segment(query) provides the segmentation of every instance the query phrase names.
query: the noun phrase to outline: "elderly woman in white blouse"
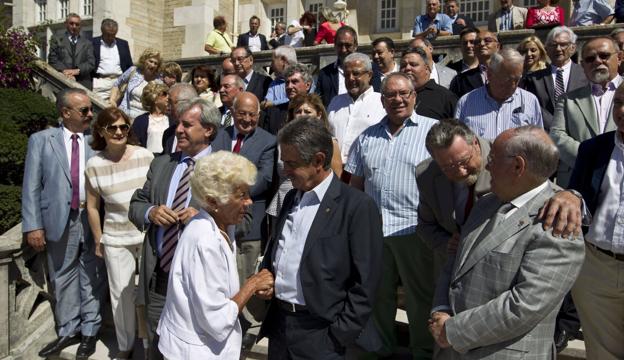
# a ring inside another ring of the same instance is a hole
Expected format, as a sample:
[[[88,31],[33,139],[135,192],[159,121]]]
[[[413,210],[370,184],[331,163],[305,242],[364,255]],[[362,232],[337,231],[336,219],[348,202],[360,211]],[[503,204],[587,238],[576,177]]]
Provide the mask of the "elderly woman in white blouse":
[[[239,359],[241,347],[242,333],[238,317],[244,306],[255,293],[261,294],[273,289],[273,275],[266,270],[251,276],[240,289],[236,263],[236,247],[234,239],[227,232],[242,220],[251,201],[249,195],[249,187],[254,184],[257,171],[253,164],[242,156],[229,152],[220,151],[209,155],[198,161],[190,181],[193,196],[201,205],[200,211],[186,226],[178,242],[171,268],[165,305],[157,330],[160,337],[158,347],[166,359]]]

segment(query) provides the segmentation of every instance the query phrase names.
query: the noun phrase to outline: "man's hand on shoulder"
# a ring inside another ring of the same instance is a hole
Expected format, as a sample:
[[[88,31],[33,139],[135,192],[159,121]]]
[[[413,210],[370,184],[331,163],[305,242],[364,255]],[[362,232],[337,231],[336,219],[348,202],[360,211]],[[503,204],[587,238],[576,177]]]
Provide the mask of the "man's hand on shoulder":
[[[26,240],[29,246],[31,246],[35,251],[40,252],[45,250],[46,241],[45,240],[45,231],[42,229],[38,229],[26,233]]]
[[[544,230],[552,229],[553,235],[565,238],[572,236],[577,237],[580,233],[582,220],[581,209],[582,203],[581,198],[569,191],[560,191],[548,200],[540,210],[537,218],[543,221],[543,226]]]

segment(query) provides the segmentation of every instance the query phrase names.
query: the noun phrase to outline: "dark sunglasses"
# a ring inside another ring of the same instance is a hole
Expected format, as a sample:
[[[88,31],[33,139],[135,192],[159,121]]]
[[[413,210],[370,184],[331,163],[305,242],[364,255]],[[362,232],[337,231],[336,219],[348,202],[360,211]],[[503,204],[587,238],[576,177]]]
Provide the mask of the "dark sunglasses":
[[[109,134],[111,135],[115,135],[119,129],[123,135],[128,133],[130,129],[130,125],[126,124],[121,124],[123,125],[109,125],[105,127],[105,131]]]
[[[584,58],[583,61],[586,63],[592,63],[598,58],[599,58],[603,61],[605,61],[611,58],[615,53],[600,52],[595,55],[590,55]]]
[[[69,109],[76,111],[82,115],[83,117],[88,115],[89,113],[93,111],[93,107],[84,107],[77,109],[71,108]]]

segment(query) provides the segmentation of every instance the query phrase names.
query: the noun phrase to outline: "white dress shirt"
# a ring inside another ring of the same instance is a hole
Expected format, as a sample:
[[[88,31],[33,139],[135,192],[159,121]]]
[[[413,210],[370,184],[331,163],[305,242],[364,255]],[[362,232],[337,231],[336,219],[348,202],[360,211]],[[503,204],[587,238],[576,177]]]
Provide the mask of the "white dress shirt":
[[[100,61],[96,73],[102,76],[120,76],[123,72],[120,65],[120,58],[116,42],[117,41],[113,41],[112,45],[109,46],[104,40],[100,40]]]
[[[245,78],[243,78],[244,86],[246,92],[248,85],[250,82],[254,71],[253,70],[249,72]]]
[[[260,38],[258,33],[257,32],[255,36],[250,33],[247,34],[249,35],[248,42],[248,48],[253,52],[261,51],[261,43]]]
[[[242,332],[238,319],[239,311],[238,306],[231,298],[239,292],[239,281],[236,262],[236,246],[234,241],[230,242],[222,235],[213,219],[205,210],[201,210],[186,226],[177,245],[170,272],[166,300],[157,330],[160,337],[158,348],[167,359],[239,359],[242,339]]]
[[[299,271],[302,255],[310,229],[323,198],[333,178],[333,172],[312,190],[304,193],[298,191],[293,205],[289,212],[278,240],[273,266],[275,270],[275,281],[274,285],[275,295],[278,299],[294,304],[305,305]]]
[[[568,92],[567,91],[572,63],[571,59],[570,61],[569,59],[567,63],[563,65],[562,70],[563,68],[563,73],[564,91]],[[551,64],[550,66],[553,83],[553,89],[556,89],[557,86],[556,83],[557,70],[560,69],[556,66]]]
[[[85,149],[85,137],[83,133],[76,133],[78,135],[79,155],[79,180],[80,187],[79,194],[80,202],[86,201],[85,188],[85,176],[84,172],[86,168]],[[62,127],[63,131],[63,135],[64,141],[68,162],[68,168],[71,173],[72,146],[72,141],[71,137],[74,133],[73,133],[64,127]]]
[[[430,78],[430,79],[434,80],[436,84],[440,84],[439,77],[439,73],[438,75],[437,69],[434,63],[431,67]]]
[[[594,215],[593,220],[586,237],[587,241],[603,249],[611,251],[618,254],[624,254],[624,192],[622,188],[624,185],[624,145],[620,134],[617,130],[615,133],[615,145],[613,150],[602,182],[598,199],[598,205]]]
[[[343,94],[333,98],[327,109],[328,113],[328,118],[332,131],[338,142],[341,153],[342,163],[346,164],[351,146],[357,137],[368,127],[377,123],[387,114],[381,103],[381,94],[377,92],[371,86],[354,101],[349,94]]]
[[[345,94],[347,93],[347,91],[345,83],[344,72],[342,66],[339,66],[337,62],[334,63],[338,70],[338,95]]]
[[[592,98],[593,98],[599,121],[599,133],[604,133],[612,107],[612,103],[615,92],[623,80],[621,76],[618,75],[608,83],[606,89],[602,89],[600,85],[592,83]]]

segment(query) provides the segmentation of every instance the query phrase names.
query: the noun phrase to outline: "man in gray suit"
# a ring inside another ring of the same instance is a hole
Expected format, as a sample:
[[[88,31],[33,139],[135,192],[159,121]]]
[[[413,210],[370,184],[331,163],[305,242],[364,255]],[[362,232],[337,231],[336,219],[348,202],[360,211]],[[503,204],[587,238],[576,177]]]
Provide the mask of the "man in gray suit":
[[[442,86],[448,90],[453,79],[457,75],[456,71],[444,65],[434,62],[433,57],[433,53],[434,49],[433,46],[429,40],[422,38],[414,38],[409,45],[410,48],[421,48],[425,51],[427,55],[427,59],[429,64],[434,64],[430,68],[431,72],[430,74],[430,78],[435,81],[438,85]]]
[[[622,82],[622,78],[618,73],[618,47],[614,40],[608,37],[597,37],[586,42],[581,53],[582,65],[589,84],[563,95],[557,103],[550,132],[552,138],[559,149],[561,159],[557,174],[557,184],[563,187],[567,187],[572,169],[575,163],[580,142],[587,140],[605,132],[616,130],[611,109],[613,108],[612,100],[616,90]]]
[[[29,139],[22,194],[22,230],[29,245],[37,251],[46,251],[49,276],[55,299],[54,309],[58,338],[43,348],[38,355],[45,357],[57,354],[65,347],[81,342],[76,358],[86,358],[94,352],[101,321],[100,310],[100,295],[106,281],[102,260],[95,256],[93,240],[89,229],[85,207],[84,172],[86,161],[94,154],[89,145],[90,137],[84,135],[93,117],[91,102],[83,89],[69,89],[57,94],[57,107],[62,123],[61,127],[44,130],[33,134]]]
[[[146,181],[142,189],[137,189],[132,197],[129,212],[129,219],[139,229],[146,231],[140,268],[137,304],[145,306],[149,334],[152,340],[150,359],[163,358],[158,351],[158,337],[155,333],[164,304],[168,285],[169,266],[175,252],[175,245],[185,224],[198,213],[198,205],[191,195],[190,189],[182,193],[183,185],[180,181],[186,171],[192,172],[196,161],[212,152],[211,143],[216,136],[221,116],[217,108],[211,103],[197,97],[188,101],[178,102],[176,110],[180,116],[176,131],[177,146],[181,151],[170,154],[165,154],[154,159],[148,172]]]
[[[262,245],[267,236],[265,216],[266,202],[270,195],[276,156],[276,137],[258,126],[260,111],[259,102],[256,96],[250,92],[240,92],[233,101],[232,111],[234,124],[221,130],[212,145],[214,151],[222,150],[235,152],[250,160],[256,167],[258,171],[256,182],[250,189],[250,195],[252,200],[251,211],[253,219],[250,230],[237,228],[236,240],[237,244],[237,265],[241,286],[249,277],[255,273],[257,261],[262,252]],[[253,299],[248,302],[244,310],[241,324],[244,334],[250,326],[258,326],[264,314],[264,303],[259,299]],[[251,334],[245,334],[243,341],[244,347],[251,347],[255,340],[255,336]]]
[[[54,38],[50,40],[50,49],[48,59],[49,64],[58,71],[61,72],[70,79],[76,81],[86,88],[92,90],[92,73],[95,69],[95,57],[92,42],[84,37],[80,35],[81,20],[79,15],[70,12],[65,21],[66,31],[61,37]]]
[[[462,228],[460,244],[449,283],[438,283],[449,290],[447,300],[436,298],[435,307],[448,307],[448,312],[434,312],[429,324],[432,334],[441,348],[452,348],[453,358],[470,359],[511,359],[521,357],[540,359],[554,358],[553,334],[557,312],[563,298],[572,286],[581,268],[584,256],[584,244],[581,237],[573,237],[565,241],[558,239],[535,220],[543,203],[555,193],[548,177],[556,170],[559,151],[541,127],[525,126],[505,131],[495,140],[488,158],[487,169],[491,172],[491,193],[480,200]]]

